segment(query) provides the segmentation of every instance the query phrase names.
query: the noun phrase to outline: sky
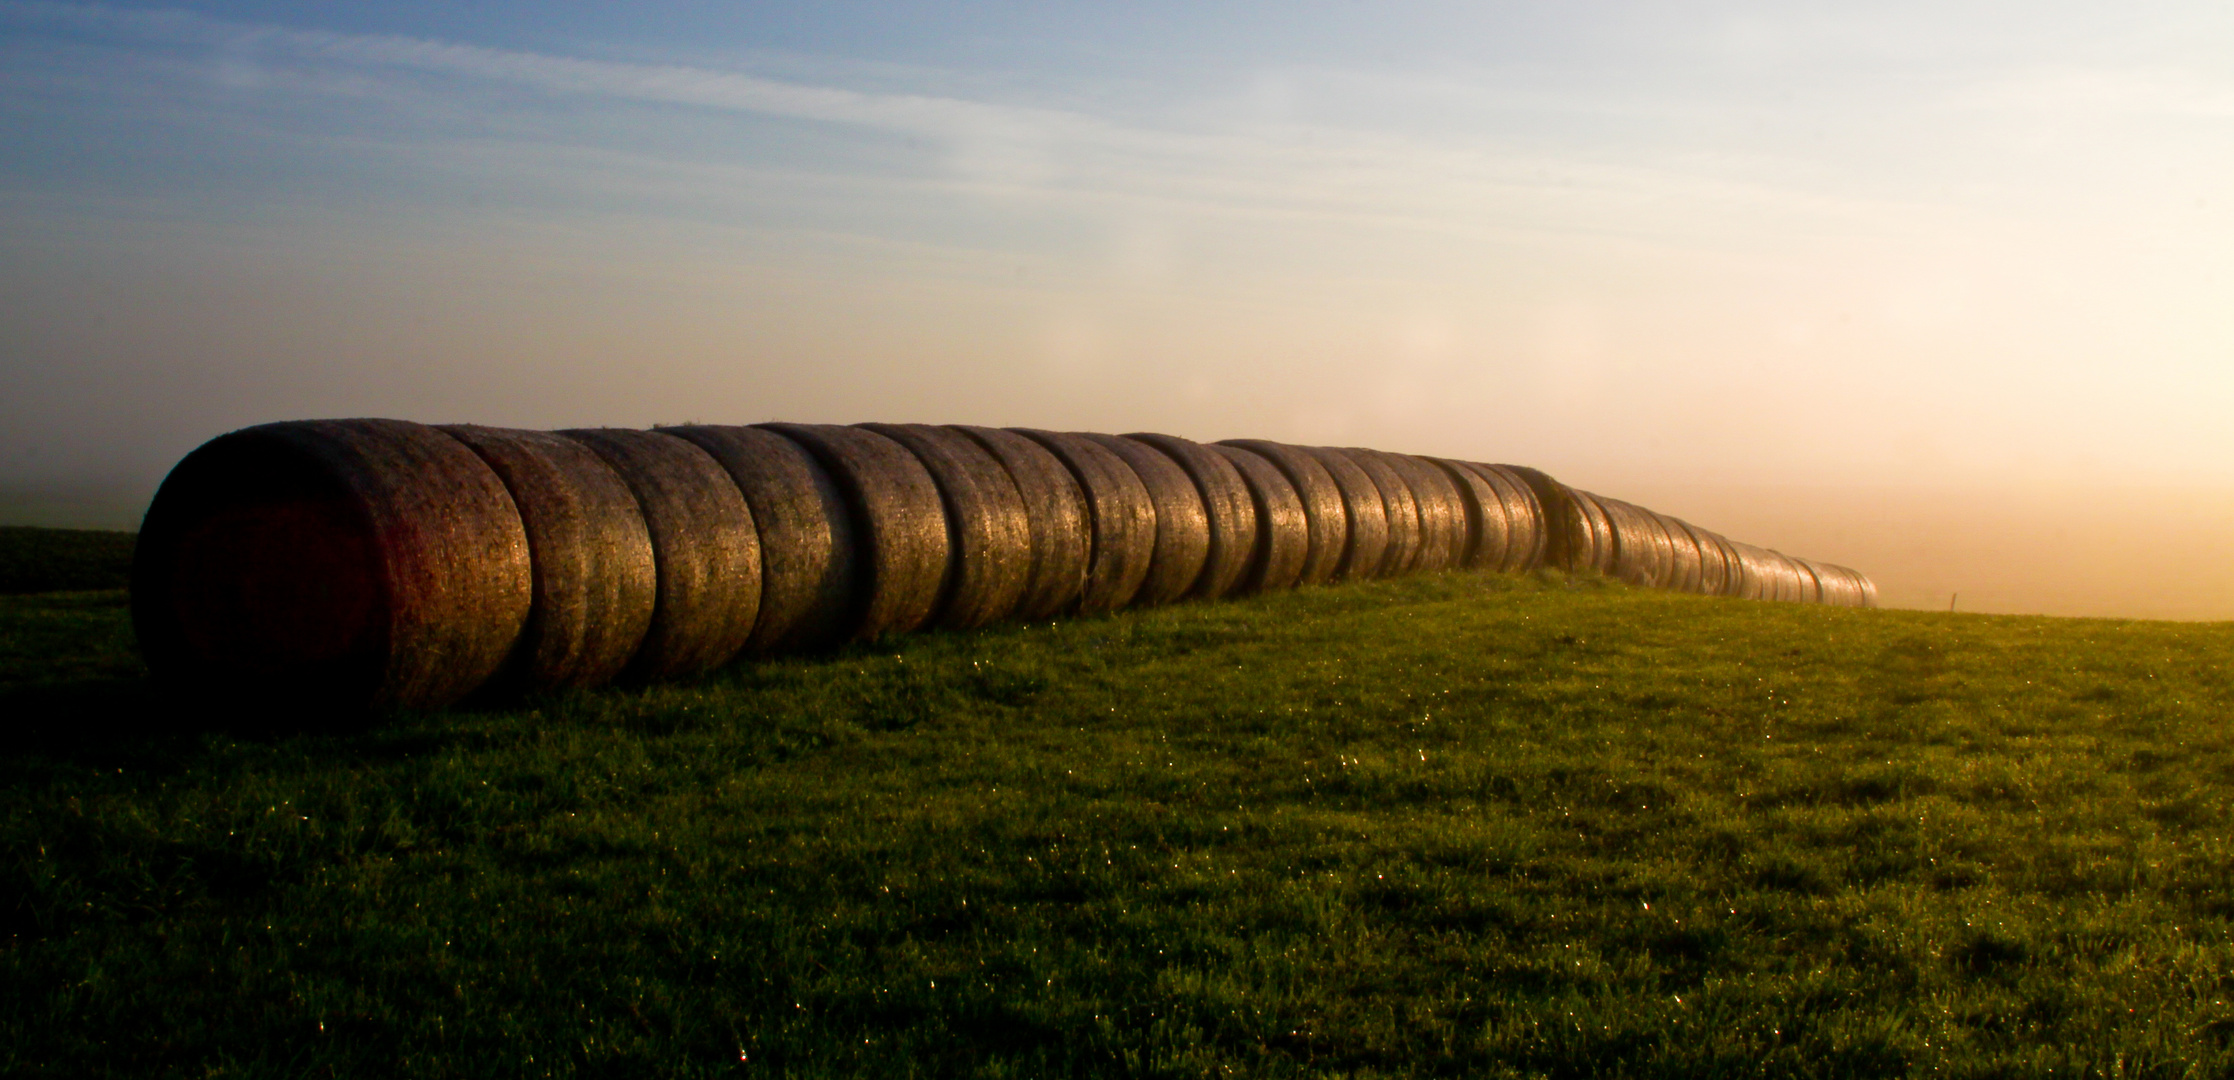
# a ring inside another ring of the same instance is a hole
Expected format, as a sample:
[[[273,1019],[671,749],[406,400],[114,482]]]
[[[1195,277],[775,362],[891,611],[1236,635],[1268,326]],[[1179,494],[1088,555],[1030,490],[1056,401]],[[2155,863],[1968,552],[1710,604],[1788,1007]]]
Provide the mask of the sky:
[[[2175,618],[2234,619],[2234,212],[2234,8],[2222,3],[854,3],[0,3],[0,521],[129,527],[166,469],[200,441],[252,422],[352,414],[542,427],[704,422],[922,420],[1351,445],[1521,463],[1757,543],[1861,567],[1901,606]]]

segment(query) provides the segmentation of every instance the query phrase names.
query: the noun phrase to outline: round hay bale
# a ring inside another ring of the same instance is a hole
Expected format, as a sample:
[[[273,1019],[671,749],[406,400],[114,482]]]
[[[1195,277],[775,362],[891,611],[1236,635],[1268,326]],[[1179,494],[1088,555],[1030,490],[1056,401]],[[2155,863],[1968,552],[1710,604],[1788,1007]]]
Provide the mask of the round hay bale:
[[[946,589],[952,546],[938,485],[920,460],[903,446],[871,430],[840,425],[771,423],[754,426],[780,434],[804,446],[836,481],[850,513],[862,572],[859,607],[849,615],[848,639],[867,641],[920,628],[931,620]]]
[[[1685,522],[1679,522],[1699,556],[1699,579],[1695,590],[1703,595],[1718,596],[1727,595],[1730,575],[1729,553],[1713,533]]]
[[[1492,484],[1464,463],[1440,458],[1426,458],[1444,473],[1460,496],[1465,526],[1460,547],[1462,556],[1456,565],[1472,569],[1501,569],[1505,561],[1509,530],[1506,521],[1502,497]]]
[[[637,500],[625,481],[591,449],[576,441],[553,433],[452,424],[441,428],[477,453],[503,481],[519,512],[530,552],[532,603],[528,619],[505,667],[487,686],[503,694],[603,685],[621,674],[647,634],[655,609],[657,578],[652,543]]]
[[[1840,566],[1836,568],[1846,577],[1848,584],[1847,606],[1860,607],[1876,607],[1875,588],[1867,577],[1858,571],[1848,567]]]
[[[1609,575],[1613,573],[1616,542],[1613,523],[1599,496],[1581,489],[1568,488],[1567,492],[1579,521],[1576,554],[1579,560],[1575,568]]]
[[[1709,533],[1709,537],[1721,551],[1725,567],[1723,588],[1719,595],[1740,598],[1747,596],[1748,584],[1746,566],[1734,542],[1719,534]]]
[[[143,657],[158,678],[193,692],[344,708],[444,706],[463,698],[501,670],[530,615],[533,588],[527,535],[504,483],[474,451],[437,429],[401,421],[362,419],[275,423],[235,431],[207,442],[174,466],[153,500],[137,540],[131,578],[131,609]]]
[[[1801,570],[1790,557],[1773,549],[1767,549],[1768,561],[1771,568],[1772,599],[1782,602],[1796,602],[1802,599]]]
[[[1244,480],[1253,502],[1258,531],[1254,549],[1256,553],[1240,591],[1250,593],[1294,587],[1300,578],[1309,552],[1311,538],[1308,518],[1302,501],[1295,488],[1271,461],[1244,448],[1212,443],[1204,448],[1227,458]]]
[[[1342,491],[1321,461],[1299,448],[1267,440],[1239,439],[1223,441],[1222,445],[1251,451],[1277,468],[1296,494],[1305,516],[1306,552],[1297,583],[1303,585],[1323,584],[1334,579],[1340,569],[1348,541],[1349,523]]]
[[[1799,602],[1819,604],[1823,602],[1823,592],[1820,580],[1815,573],[1812,564],[1804,558],[1788,556],[1794,567],[1796,579],[1799,585]]]
[[[742,494],[758,530],[762,570],[760,612],[745,649],[752,653],[822,647],[846,639],[862,604],[863,574],[855,528],[844,494],[830,472],[802,445],[774,431],[754,427],[693,425],[657,429],[697,444],[723,466]]]
[[[1775,592],[1766,551],[1748,543],[1725,540],[1736,560],[1736,578],[1733,595],[1740,598],[1758,600],[1772,599]]]
[[[628,429],[571,429],[559,433],[585,444],[612,466],[635,494],[650,536],[657,570],[657,597],[650,628],[622,677],[637,682],[692,677],[721,666],[742,651],[757,618],[762,581],[758,535],[751,513],[735,483],[718,462],[692,442],[659,432]]]
[[[1345,455],[1370,478],[1382,497],[1388,532],[1388,544],[1384,559],[1375,576],[1392,577],[1411,573],[1419,564],[1422,552],[1422,539],[1418,503],[1410,487],[1378,451],[1359,448],[1338,448],[1333,451]]]
[[[1382,452],[1380,457],[1396,471],[1412,491],[1421,525],[1421,555],[1414,568],[1420,572],[1441,571],[1464,565],[1469,538],[1468,516],[1463,499],[1455,483],[1439,468],[1426,459],[1400,453]]]
[[[1523,466],[1493,466],[1520,479],[1534,497],[1541,509],[1545,535],[1544,565],[1570,572],[1598,569],[1598,540],[1592,511],[1576,491],[1539,470]]]
[[[957,425],[952,429],[971,436],[1006,469],[1024,503],[1030,535],[1031,561],[1015,617],[1028,620],[1047,618],[1075,609],[1085,588],[1092,550],[1088,507],[1083,489],[1064,463],[1045,447],[1021,434],[998,428]]]
[[[1132,433],[1124,436],[1152,447],[1174,460],[1194,483],[1202,499],[1209,527],[1210,543],[1203,574],[1190,596],[1208,599],[1230,595],[1241,588],[1258,553],[1258,527],[1254,503],[1244,480],[1229,461],[1195,442],[1174,436],[1151,433]]]
[[[950,538],[950,568],[946,593],[933,620],[935,625],[955,629],[978,627],[1013,615],[1027,585],[1033,556],[1031,530],[1023,499],[1007,470],[984,446],[964,433],[935,425],[870,423],[857,426],[889,437],[913,452],[930,472],[940,491]]]
[[[1656,547],[1657,536],[1644,515],[1638,508],[1622,500],[1594,495],[1595,502],[1602,508],[1611,528],[1613,548],[1609,572],[1615,578],[1632,585],[1649,587],[1655,585],[1659,552]]]
[[[1465,461],[1465,466],[1496,489],[1503,502],[1508,531],[1505,560],[1499,568],[1509,572],[1531,570],[1546,564],[1548,533],[1545,511],[1531,488],[1516,474],[1503,466]]]
[[[1010,429],[1050,451],[1067,469],[1084,496],[1088,517],[1090,555],[1077,610],[1082,614],[1097,614],[1123,608],[1141,592],[1153,564],[1157,539],[1157,513],[1149,492],[1136,472],[1112,451],[1084,436],[1031,429]]]
[[[1342,499],[1347,530],[1342,558],[1334,573],[1334,580],[1349,581],[1376,577],[1386,560],[1389,543],[1389,529],[1385,502],[1372,478],[1344,453],[1324,447],[1293,447],[1320,464],[1335,483]]]
[[[1704,556],[1695,537],[1687,525],[1679,519],[1656,514],[1663,531],[1671,541],[1673,554],[1670,578],[1664,587],[1672,590],[1693,593],[1700,593],[1704,570]]]
[[[1109,451],[1131,468],[1147,491],[1156,514],[1156,535],[1149,572],[1132,603],[1149,606],[1171,603],[1191,594],[1207,572],[1211,540],[1209,521],[1200,492],[1184,470],[1168,456],[1141,442],[1101,433],[1077,434]]]

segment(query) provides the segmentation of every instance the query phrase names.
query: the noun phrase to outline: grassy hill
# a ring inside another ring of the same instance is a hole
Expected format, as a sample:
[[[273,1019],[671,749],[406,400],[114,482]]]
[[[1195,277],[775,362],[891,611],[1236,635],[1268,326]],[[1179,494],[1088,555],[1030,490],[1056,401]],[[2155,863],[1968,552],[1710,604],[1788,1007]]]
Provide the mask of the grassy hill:
[[[125,589],[137,534],[129,532],[49,528],[29,526],[0,526],[0,595],[70,590]]]
[[[1458,574],[965,634],[930,634],[830,656],[740,665],[707,684],[562,697],[508,709],[396,718],[369,730],[277,735],[183,709],[140,683],[118,592],[0,598],[0,1074],[356,1075],[1843,1076],[2223,1075],[2234,1067],[2233,627],[1829,609],[1656,594],[1590,581]]]

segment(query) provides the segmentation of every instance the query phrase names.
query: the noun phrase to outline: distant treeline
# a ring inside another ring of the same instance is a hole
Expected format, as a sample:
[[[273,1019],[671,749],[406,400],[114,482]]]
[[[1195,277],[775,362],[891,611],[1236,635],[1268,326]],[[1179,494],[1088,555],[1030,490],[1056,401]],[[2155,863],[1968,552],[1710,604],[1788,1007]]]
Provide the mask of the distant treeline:
[[[702,426],[548,432],[382,420],[325,420],[260,425],[211,440],[171,471],[146,518],[131,588],[141,650],[157,674],[223,693],[258,692],[349,704],[439,707],[471,695],[689,678],[743,655],[813,648],[928,628],[960,628],[1458,568],[1597,570],[1639,585],[1733,597],[1871,606],[1875,590],[1860,573],[1739,543],[1643,508],[1571,488],[1534,469],[1349,448],[1305,447],[1248,439],[1206,444],[1152,432],[1121,435],[915,424]]]
[[[0,525],[0,594],[117,589],[127,587],[137,534],[128,532]]]

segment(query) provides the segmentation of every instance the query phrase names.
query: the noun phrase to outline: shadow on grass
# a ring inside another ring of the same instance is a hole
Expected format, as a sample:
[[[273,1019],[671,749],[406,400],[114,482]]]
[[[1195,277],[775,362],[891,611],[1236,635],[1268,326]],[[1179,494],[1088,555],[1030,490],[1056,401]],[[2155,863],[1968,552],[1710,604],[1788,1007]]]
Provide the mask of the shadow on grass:
[[[43,757],[91,765],[130,764],[163,766],[181,764],[207,734],[222,734],[256,741],[302,735],[355,735],[373,729],[379,718],[364,712],[311,711],[279,702],[205,699],[175,692],[145,676],[134,678],[96,678],[0,688],[0,758]]]

